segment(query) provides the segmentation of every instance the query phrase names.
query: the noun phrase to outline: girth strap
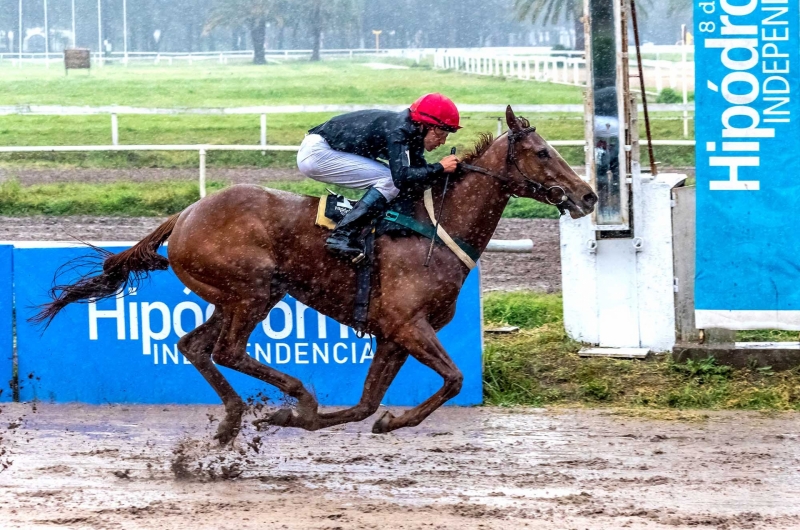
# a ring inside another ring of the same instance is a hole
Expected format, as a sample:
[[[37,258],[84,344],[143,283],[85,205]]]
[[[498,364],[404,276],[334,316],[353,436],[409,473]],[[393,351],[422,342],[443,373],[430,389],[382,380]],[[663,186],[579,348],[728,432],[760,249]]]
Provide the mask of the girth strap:
[[[407,228],[429,239],[434,239],[434,226],[420,222],[411,217],[389,209],[384,216],[385,220]],[[465,262],[470,269],[474,267],[474,264],[480,256],[478,252],[468,244],[455,238],[451,238],[458,248],[464,252],[473,265],[471,266]],[[440,235],[436,239],[440,242],[444,242]]]
[[[445,230],[441,223],[437,223],[431,190],[429,188],[424,191],[424,205],[431,221],[437,229],[437,236],[442,239],[446,246],[471,270],[476,266],[475,261],[461,248]]]

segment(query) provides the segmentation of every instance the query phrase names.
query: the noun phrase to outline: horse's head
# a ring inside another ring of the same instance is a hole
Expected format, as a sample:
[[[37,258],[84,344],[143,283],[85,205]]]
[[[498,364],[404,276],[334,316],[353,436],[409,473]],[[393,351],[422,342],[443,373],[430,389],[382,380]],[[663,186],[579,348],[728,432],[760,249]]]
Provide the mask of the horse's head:
[[[513,193],[519,196],[531,198],[557,206],[563,212],[568,211],[572,218],[579,218],[591,213],[599,199],[590,186],[580,178],[554,148],[547,143],[525,119],[516,117],[511,106],[507,106],[506,118],[509,129],[509,149],[506,162],[507,184]]]

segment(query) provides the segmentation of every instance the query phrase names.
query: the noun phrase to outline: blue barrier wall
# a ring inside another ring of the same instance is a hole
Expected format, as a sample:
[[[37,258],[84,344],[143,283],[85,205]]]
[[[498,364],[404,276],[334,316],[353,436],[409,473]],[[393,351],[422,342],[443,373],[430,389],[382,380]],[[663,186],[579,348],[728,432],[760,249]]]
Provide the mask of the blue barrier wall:
[[[21,400],[35,399],[58,402],[117,403],[219,403],[215,393],[176,348],[177,340],[211,315],[209,305],[183,286],[171,271],[157,272],[135,294],[92,304],[73,305],[64,310],[44,333],[20,318],[17,327]],[[252,333],[247,352],[260,361],[299,378],[325,405],[352,405],[359,400],[372,353],[371,340],[356,338],[353,331],[288,297],[274,308],[267,319]],[[465,376],[463,391],[449,403],[468,406],[482,401],[482,349],[479,280],[475,269],[461,292],[456,317],[438,336]],[[67,261],[87,253],[86,248],[16,248],[14,254],[17,306],[26,307],[44,302],[55,270]],[[412,406],[423,401],[441,387],[442,378],[410,358],[387,393],[384,404]],[[233,371],[221,368],[236,389],[245,397],[261,392],[273,399],[281,397],[275,388]],[[123,248],[110,248],[116,253]]]
[[[13,305],[13,261],[12,257],[13,247],[9,245],[0,245],[0,401],[10,401],[12,397],[11,381],[13,370],[13,327],[12,319]]]

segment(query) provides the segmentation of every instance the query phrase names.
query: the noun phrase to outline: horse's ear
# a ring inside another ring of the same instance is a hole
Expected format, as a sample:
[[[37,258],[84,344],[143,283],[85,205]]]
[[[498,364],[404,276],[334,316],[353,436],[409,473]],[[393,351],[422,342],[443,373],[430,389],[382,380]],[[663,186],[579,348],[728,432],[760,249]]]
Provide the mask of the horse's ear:
[[[521,129],[518,121],[510,105],[508,105],[506,111],[506,118],[507,124],[510,130],[515,132]]]

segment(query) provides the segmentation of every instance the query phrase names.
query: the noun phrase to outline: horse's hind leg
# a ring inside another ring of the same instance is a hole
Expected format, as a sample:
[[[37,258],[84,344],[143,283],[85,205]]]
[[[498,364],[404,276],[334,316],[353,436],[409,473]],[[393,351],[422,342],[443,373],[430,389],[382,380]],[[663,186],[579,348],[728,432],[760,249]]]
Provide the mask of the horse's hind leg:
[[[283,297],[283,293],[277,293],[267,300],[261,299],[246,300],[224,307],[225,322],[212,354],[212,359],[217,363],[261,380],[276,387],[284,393],[298,401],[298,410],[305,415],[316,415],[318,404],[316,399],[303,385],[299,380],[259,362],[247,355],[246,349],[247,341],[255,326],[265,318],[272,307]]]
[[[359,403],[351,408],[335,412],[310,415],[294,414],[290,409],[283,409],[263,420],[258,420],[257,424],[263,423],[285,427],[289,426],[303,428],[307,430],[314,430],[344,423],[360,421],[375,413],[379,407],[380,403],[392,382],[409,355],[408,351],[396,344],[388,341],[379,340],[377,350],[370,366],[364,385],[364,389]]]
[[[178,342],[178,348],[181,352],[195,367],[220,397],[225,407],[226,415],[222,422],[220,422],[216,436],[221,444],[226,444],[238,434],[241,424],[241,418],[245,408],[243,401],[224,377],[211,360],[212,352],[221,331],[223,320],[220,309],[216,308],[209,320],[184,336]]]

